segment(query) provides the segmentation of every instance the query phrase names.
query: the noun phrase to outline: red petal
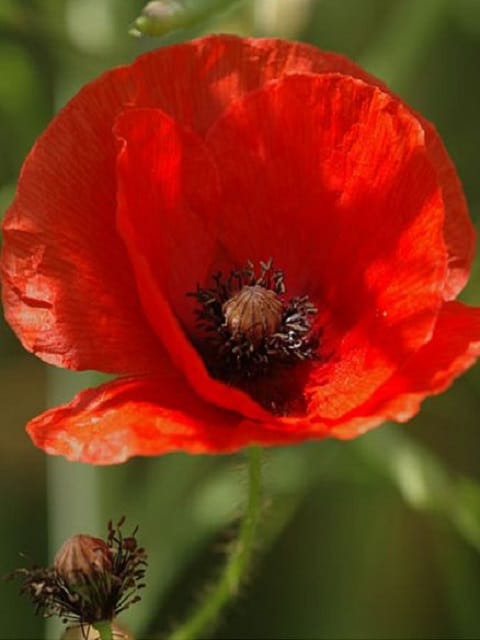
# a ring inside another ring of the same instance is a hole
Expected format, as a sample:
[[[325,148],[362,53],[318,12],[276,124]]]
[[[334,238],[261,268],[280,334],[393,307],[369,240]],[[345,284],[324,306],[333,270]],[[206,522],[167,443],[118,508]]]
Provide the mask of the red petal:
[[[268,419],[268,414],[244,393],[210,378],[202,360],[186,336],[185,330],[194,320],[194,305],[190,304],[186,294],[195,289],[196,283],[204,281],[206,273],[211,273],[210,261],[213,256],[213,245],[216,241],[217,192],[214,168],[202,141],[193,134],[182,129],[158,110],[134,110],[120,118],[116,127],[122,146],[118,158],[118,227],[127,247],[135,271],[138,289],[147,317],[175,364],[184,374],[198,394],[209,402],[252,418]],[[183,320],[184,330],[179,323],[179,319]]]
[[[131,96],[129,69],[116,69],[84,88],[59,114],[33,148],[23,168],[16,197],[5,218],[2,261],[3,281],[3,297],[7,318],[26,348],[50,363],[74,369],[96,369],[111,372],[137,372],[150,369],[160,356],[158,344],[144,316],[138,300],[131,268],[122,242],[115,231],[115,148],[111,128],[116,115]]]
[[[354,411],[351,417],[331,429],[332,435],[343,438],[352,438],[386,420],[405,422],[415,415],[419,410],[421,402],[428,396],[442,392],[459,376],[466,370],[473,365],[480,354],[480,308],[471,308],[458,302],[448,302],[442,309],[431,341],[417,352],[400,371],[395,374],[368,402]]]
[[[230,35],[213,35],[193,41],[155,50],[139,57],[132,66],[132,74],[137,84],[135,103],[140,106],[159,107],[180,123],[202,134],[206,132],[229,104],[239,98],[288,73],[315,72],[328,72],[337,61],[346,61],[342,57],[322,52],[314,47],[280,40],[242,38]]]
[[[316,367],[307,391],[311,400],[311,411],[326,419],[337,418],[365,401],[392,373],[407,356],[430,338],[442,297],[446,267],[446,253],[443,240],[443,203],[433,170],[425,152],[422,128],[400,103],[379,90],[349,77],[324,75],[320,76],[290,76],[234,103],[213,126],[206,139],[221,170],[223,215],[220,242],[226,247],[235,266],[273,256],[277,265],[285,270],[288,295],[309,294],[319,306],[329,309],[337,336],[330,338],[328,326],[323,341],[323,353],[335,352],[335,358],[326,367]]]
[[[70,460],[96,464],[110,464],[123,462],[130,457],[138,455],[158,455],[177,450],[183,450],[192,453],[212,453],[229,452],[254,443],[264,445],[285,444],[303,439],[303,435],[263,429],[262,425],[247,421],[237,414],[220,410],[200,400],[178,374],[172,373],[160,378],[141,378],[119,379],[96,388],[82,391],[69,404],[50,410],[31,421],[27,428],[35,444],[50,454],[62,455]]]
[[[309,73],[339,73],[361,79],[393,95],[383,83],[343,56],[322,51],[310,45],[274,39],[252,39],[221,35],[214,35],[191,42],[159,49],[140,57],[133,65],[132,73],[137,83],[136,104],[144,106],[159,106],[178,121],[202,133],[210,127],[230,103],[242,96],[288,74]],[[449,274],[445,284],[445,296],[451,299],[462,289],[468,278],[474,253],[475,233],[469,217],[463,192],[454,168],[441,140],[432,125],[405,104],[407,110],[420,120],[425,130],[427,154],[437,174],[446,206],[445,240],[449,251]]]
[[[130,237],[128,239],[131,254],[135,256],[135,269],[139,290],[146,313],[152,326],[163,343],[176,367],[183,373],[191,386],[201,398],[221,408],[236,412],[246,417],[259,420],[270,420],[270,415],[252,400],[248,395],[237,388],[225,384],[210,377],[201,358],[182,330],[158,283],[154,278],[148,264],[141,255],[136,254],[135,247]]]
[[[444,233],[449,256],[448,263],[448,273],[445,285],[444,295],[446,300],[453,300],[464,287],[468,280],[475,253],[476,239],[476,232],[469,217],[466,200],[454,166],[448,155],[444,146],[433,126],[420,117],[425,129],[427,150],[429,158],[436,170],[442,190],[446,213]]]
[[[217,170],[203,141],[194,132],[187,132],[160,110],[148,109],[130,109],[117,119],[114,131],[120,142],[120,149],[117,160],[117,199],[118,209],[117,222],[120,233],[129,247],[133,247],[130,256],[133,264],[140,255],[146,260],[155,279],[160,283],[171,306],[185,328],[190,328],[195,320],[193,299],[186,294],[195,291],[197,284],[203,283],[212,273],[212,262],[218,235],[219,197]]]
[[[279,420],[261,424],[245,420],[237,414],[220,410],[200,400],[175,372],[160,378],[142,378],[120,379],[80,393],[71,403],[44,413],[29,424],[28,430],[34,442],[48,453],[63,455],[71,460],[100,464],[119,463],[134,455],[156,455],[182,449],[191,453],[209,453],[228,452],[250,444],[274,445],[291,443],[308,438],[323,437],[328,434],[343,438],[354,437],[387,419],[406,420],[418,411],[419,403],[428,395],[442,391],[480,355],[480,309],[471,309],[459,303],[448,303],[443,309],[432,341],[415,356],[400,374],[391,379],[368,403],[336,425],[327,426],[325,422],[315,422]]]

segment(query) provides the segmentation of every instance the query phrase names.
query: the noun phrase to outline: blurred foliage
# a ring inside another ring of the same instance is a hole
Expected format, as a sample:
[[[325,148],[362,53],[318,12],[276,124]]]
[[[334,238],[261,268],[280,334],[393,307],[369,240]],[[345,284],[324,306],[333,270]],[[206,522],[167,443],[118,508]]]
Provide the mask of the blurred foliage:
[[[350,443],[328,441],[269,451],[265,455],[265,513],[258,565],[238,605],[228,612],[216,636],[225,638],[479,638],[480,547],[479,386],[477,367],[457,382],[449,392],[426,402],[421,414],[407,426],[386,426]],[[0,9],[0,206],[2,211],[10,202],[23,157],[56,110],[84,83],[112,65],[128,62],[144,50],[211,31],[292,37],[347,54],[379,75],[437,126],[458,168],[474,217],[478,220],[480,201],[477,154],[480,143],[478,122],[480,49],[480,0],[246,0],[225,4],[226,9],[159,40],[129,38],[126,31],[142,10],[142,1],[98,0],[1,0]],[[136,459],[118,467],[96,469],[48,459],[32,446],[24,432],[24,423],[46,405],[69,399],[77,388],[98,382],[92,374],[49,373],[34,357],[26,355],[6,325],[0,326],[2,410],[0,485],[2,501],[0,574],[20,565],[16,552],[27,551],[35,561],[47,563],[53,549],[67,536],[80,530],[101,535],[108,519],[126,514],[131,525],[140,524],[140,539],[149,549],[151,560],[145,600],[125,615],[125,621],[141,638],[180,619],[220,561],[244,498],[245,478],[240,456],[211,458],[175,454],[156,459]],[[0,584],[0,638],[42,638],[42,621],[34,618],[27,601],[18,597],[14,584]],[[479,263],[464,298],[478,305]],[[48,627],[47,638],[58,637],[54,626]]]

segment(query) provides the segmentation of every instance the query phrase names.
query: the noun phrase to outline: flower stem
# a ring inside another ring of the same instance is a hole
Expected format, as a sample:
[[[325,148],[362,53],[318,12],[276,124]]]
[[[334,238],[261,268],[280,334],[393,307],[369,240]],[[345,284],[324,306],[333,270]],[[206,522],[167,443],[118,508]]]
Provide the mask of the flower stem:
[[[238,537],[234,544],[223,569],[217,581],[209,591],[205,598],[193,612],[190,618],[171,633],[167,640],[194,640],[205,635],[213,626],[225,606],[237,595],[250,563],[254,547],[254,542],[261,509],[261,447],[250,447],[248,451],[248,498],[245,515],[242,521]]]
[[[99,640],[113,640],[112,622],[108,621],[100,621],[102,622],[97,622],[92,625],[95,630],[99,632]]]

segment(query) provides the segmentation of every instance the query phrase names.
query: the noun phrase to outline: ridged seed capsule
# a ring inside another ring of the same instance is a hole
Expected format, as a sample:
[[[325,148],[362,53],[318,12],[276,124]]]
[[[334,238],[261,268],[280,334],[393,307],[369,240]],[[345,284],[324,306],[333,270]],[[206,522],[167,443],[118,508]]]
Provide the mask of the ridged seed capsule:
[[[222,309],[225,319],[225,323],[233,337],[240,336],[247,338],[254,348],[258,347],[263,339],[275,333],[279,328],[282,322],[283,304],[275,292],[260,285],[246,285],[237,293],[224,303]]]

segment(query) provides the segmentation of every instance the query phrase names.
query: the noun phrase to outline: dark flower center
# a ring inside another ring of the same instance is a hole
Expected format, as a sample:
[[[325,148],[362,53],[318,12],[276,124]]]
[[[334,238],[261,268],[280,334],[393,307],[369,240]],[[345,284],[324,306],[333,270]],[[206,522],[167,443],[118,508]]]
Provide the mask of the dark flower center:
[[[202,333],[202,340],[197,346],[213,376],[245,388],[247,382],[275,374],[281,368],[314,358],[319,342],[318,334],[313,331],[312,324],[317,310],[307,296],[285,298],[286,289],[283,271],[273,268],[273,259],[260,263],[260,273],[256,273],[253,263],[249,262],[243,269],[232,271],[226,278],[219,272],[212,277],[213,286],[206,288],[198,286],[195,292],[187,294],[196,298],[198,305],[196,310],[197,326]]]

